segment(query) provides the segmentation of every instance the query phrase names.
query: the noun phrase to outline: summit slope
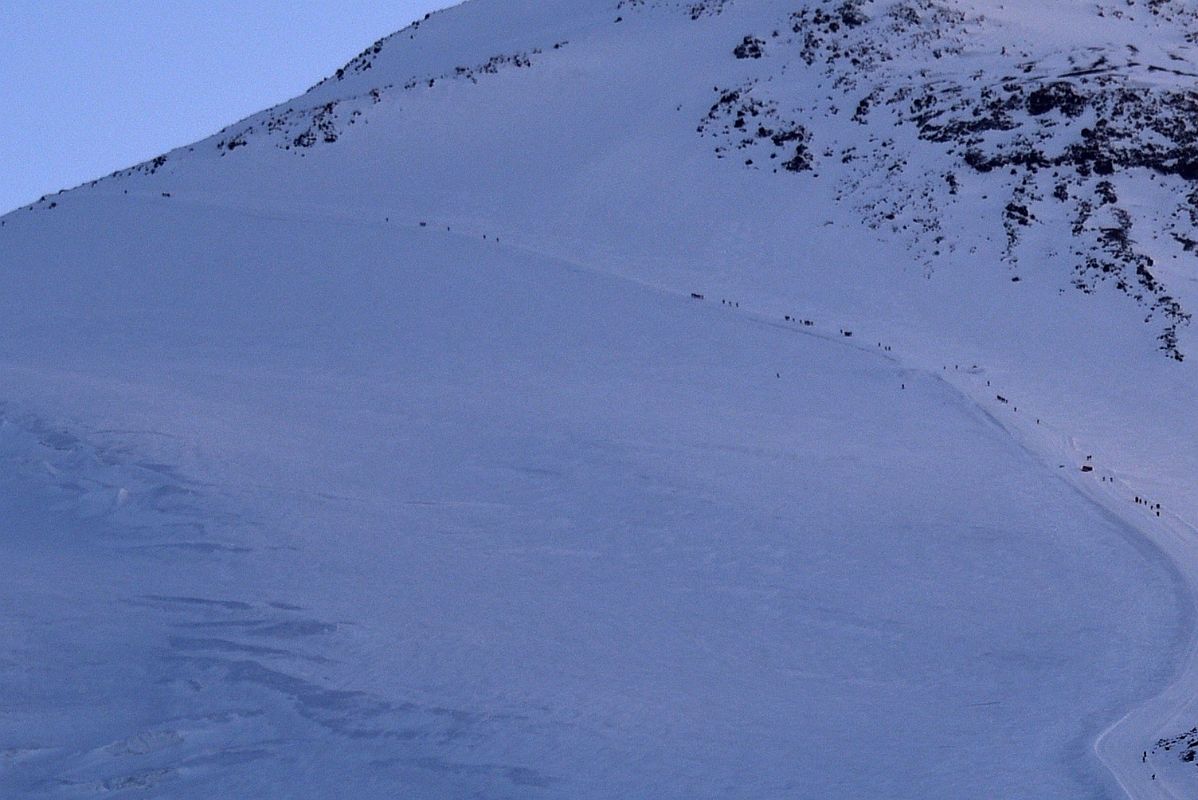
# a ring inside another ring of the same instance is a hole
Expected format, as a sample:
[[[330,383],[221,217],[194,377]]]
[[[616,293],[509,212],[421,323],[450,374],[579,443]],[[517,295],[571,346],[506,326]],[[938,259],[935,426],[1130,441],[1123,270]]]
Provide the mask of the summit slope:
[[[1194,298],[1189,73],[1197,21],[1183,3],[1025,3],[472,0],[381,40],[307,93],[194,144],[0,218],[0,490],[6,642],[0,667],[0,788],[19,796],[540,797],[1152,797],[1188,791],[1198,776],[1173,743],[1194,724],[1193,610],[1198,432],[1191,312]]]

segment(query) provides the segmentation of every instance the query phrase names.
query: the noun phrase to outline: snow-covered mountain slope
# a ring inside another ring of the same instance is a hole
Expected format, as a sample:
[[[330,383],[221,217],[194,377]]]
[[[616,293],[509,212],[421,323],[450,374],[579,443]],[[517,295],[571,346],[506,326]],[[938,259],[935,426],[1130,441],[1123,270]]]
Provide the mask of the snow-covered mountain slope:
[[[1183,3],[473,0],[380,41],[308,93],[179,151],[0,218],[0,508],[6,521],[0,692],[0,788],[17,796],[542,797],[1093,797],[1191,791],[1198,778],[1185,734],[1194,724],[1193,591],[1198,582],[1198,427],[1193,349],[1191,60],[1198,20]]]
[[[9,644],[4,667],[6,786],[17,795],[58,796],[144,786],[164,796],[395,796],[826,796],[830,795],[955,796],[978,785],[997,795],[1086,794],[1101,776],[1085,769],[1087,735],[1167,676],[1186,629],[1169,568],[1127,528],[1013,445],[1001,428],[937,376],[917,373],[823,325],[801,330],[705,299],[660,292],[480,238],[411,224],[325,220],[280,209],[270,218],[180,201],[87,199],[78,210],[9,234],[7,253],[37,265],[9,298],[4,323],[3,383],[18,401],[5,410],[5,474],[14,530],[6,535]]]

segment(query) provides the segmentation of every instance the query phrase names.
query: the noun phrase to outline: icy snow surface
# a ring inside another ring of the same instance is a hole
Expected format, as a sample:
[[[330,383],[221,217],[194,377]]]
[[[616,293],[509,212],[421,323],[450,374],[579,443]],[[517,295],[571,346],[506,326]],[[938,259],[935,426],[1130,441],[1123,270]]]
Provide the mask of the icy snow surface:
[[[904,105],[851,120],[862,96],[904,86],[930,64],[966,86],[972,65],[997,86],[1009,62],[1065,66],[1091,43],[1186,52],[1187,13],[1072,2],[1051,4],[1073,26],[1048,24],[1040,3],[896,4],[474,0],[383,41],[309,93],[163,158],[0,217],[0,797],[935,798],[1180,796],[1198,786],[1198,767],[1179,758],[1198,719],[1193,638],[1198,461],[1194,336],[1182,316],[1198,299],[1176,209],[1187,181],[1123,142],[1105,188],[1084,153],[1051,166],[971,169],[970,143],[927,140]],[[1076,132],[1035,128],[986,145],[986,159],[1066,144]],[[819,12],[854,13],[825,36],[857,48],[858,70],[807,38]],[[746,99],[772,133],[740,147],[735,105]],[[747,35],[761,41],[761,58],[736,56]],[[1040,116],[1011,111],[1011,124],[1041,126]],[[1151,250],[1153,289],[1135,269]],[[884,28],[912,8],[917,28]],[[811,164],[777,169],[803,146]]]

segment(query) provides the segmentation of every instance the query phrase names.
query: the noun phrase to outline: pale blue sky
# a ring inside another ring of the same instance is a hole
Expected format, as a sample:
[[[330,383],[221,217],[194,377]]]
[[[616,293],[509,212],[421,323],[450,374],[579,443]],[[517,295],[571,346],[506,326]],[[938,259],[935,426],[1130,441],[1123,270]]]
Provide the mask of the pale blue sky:
[[[208,135],[231,122],[300,93],[375,41],[435,9],[456,3],[451,0],[13,0],[0,0],[0,214],[44,195],[98,177]]]

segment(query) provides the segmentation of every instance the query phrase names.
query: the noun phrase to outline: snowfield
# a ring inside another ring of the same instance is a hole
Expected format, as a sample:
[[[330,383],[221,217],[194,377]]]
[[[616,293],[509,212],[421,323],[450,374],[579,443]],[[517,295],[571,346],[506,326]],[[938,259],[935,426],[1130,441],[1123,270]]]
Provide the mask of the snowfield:
[[[963,18],[932,2],[897,4],[473,0],[382,41],[307,94],[170,155],[0,217],[0,795],[18,797],[739,798],[1182,797],[1198,784],[1188,733],[1198,722],[1194,600],[1198,577],[1198,427],[1190,262],[1173,212],[1187,181],[1110,134],[1125,161],[1093,173],[1101,148],[1053,164],[971,168],[978,142],[927,140],[900,106],[862,124],[851,116],[878,85],[897,90],[929,60],[963,83],[968,61],[998,86],[1009,40],[1065,71],[1084,46],[1160,41],[1186,59],[1187,14],[1058,2],[1073,32],[1051,37],[1039,4],[971,2]],[[997,126],[1023,145],[1049,149],[1047,133]],[[1079,85],[1091,114],[1116,88]],[[859,63],[853,71],[827,48],[843,39]],[[737,130],[767,127],[742,148]],[[998,122],[1040,126],[1024,112]]]

